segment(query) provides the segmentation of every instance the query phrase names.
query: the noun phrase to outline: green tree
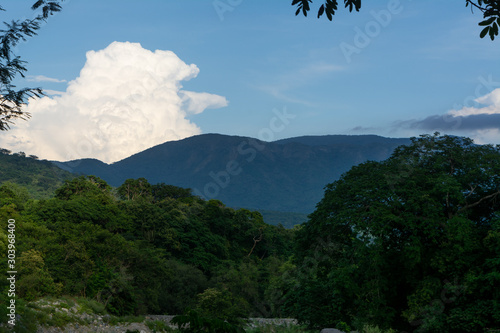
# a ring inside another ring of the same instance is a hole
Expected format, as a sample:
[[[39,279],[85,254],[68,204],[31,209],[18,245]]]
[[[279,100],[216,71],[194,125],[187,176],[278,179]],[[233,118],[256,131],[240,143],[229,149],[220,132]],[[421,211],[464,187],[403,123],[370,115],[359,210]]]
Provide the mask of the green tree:
[[[180,199],[183,198],[189,198],[193,197],[191,189],[187,188],[183,188],[171,185],[169,185],[162,183],[160,183],[152,186],[152,192],[155,201],[160,201],[166,198]]]
[[[18,89],[11,83],[19,74],[22,78],[27,70],[25,66],[26,62],[14,53],[13,48],[22,41],[26,41],[28,37],[34,36],[40,28],[42,23],[46,21],[49,16],[61,10],[60,1],[55,1],[37,0],[31,8],[42,12],[40,14],[31,19],[19,20],[14,20],[9,23],[5,22],[5,29],[0,30],[1,33],[0,38],[0,130],[8,130],[14,119],[27,119],[30,115],[23,108],[29,98],[40,97],[44,94],[40,88],[26,88]],[[0,11],[6,10],[0,6]]]
[[[182,332],[197,333],[205,332],[212,333],[220,332],[223,333],[241,333],[245,332],[242,327],[244,323],[245,312],[242,308],[244,300],[238,298],[226,290],[220,290],[213,288],[208,288],[202,293],[198,295],[198,302],[194,310],[187,310],[186,314],[174,317],[172,322],[180,326]]]
[[[76,197],[83,196],[83,197],[100,199],[103,203],[112,201],[111,187],[103,180],[98,177],[94,176],[81,176],[70,180],[66,180],[63,186],[56,190],[55,197],[62,200],[69,200]]]
[[[382,328],[432,332],[482,332],[481,327],[499,328],[498,314],[500,300],[497,292],[492,293],[486,286],[500,282],[500,268],[498,260],[498,225],[500,204],[500,148],[487,145],[476,145],[469,138],[435,135],[412,138],[412,145],[399,147],[388,160],[381,162],[367,162],[353,168],[334,183],[327,185],[324,196],[307,223],[298,232],[295,276],[298,282],[287,294],[288,310],[302,321],[315,326],[340,326],[347,323],[360,329],[365,324],[378,325]]]
[[[6,182],[0,186],[0,207],[9,204],[14,204],[19,210],[23,210],[25,203],[29,200],[30,196],[27,190],[23,187],[11,182]]]
[[[33,300],[39,297],[47,295],[53,295],[58,296],[62,289],[62,284],[56,284],[45,267],[45,263],[41,253],[35,250],[29,250],[22,253],[19,259],[19,273],[20,277],[17,282],[17,286],[20,296],[27,300]]]
[[[492,41],[496,36],[498,36],[500,21],[500,1],[496,0],[479,0],[475,1],[467,0],[465,2],[466,7],[471,7],[471,9],[477,9],[483,13],[483,21],[479,22],[479,26],[484,27],[479,36],[483,39],[488,33]],[[337,0],[325,0],[323,4],[319,7],[317,17],[321,17],[324,13],[331,22],[338,8],[339,4]],[[310,4],[313,0],[292,0],[292,6],[297,6],[296,15],[302,12],[305,17],[310,10]],[[361,7],[361,0],[344,0],[345,8],[349,8],[350,13],[354,10],[359,11]]]
[[[152,187],[150,183],[144,178],[139,178],[137,179],[127,179],[121,186],[117,188],[117,192],[119,196],[122,200],[137,200],[140,198],[147,200],[151,200],[152,196]]]

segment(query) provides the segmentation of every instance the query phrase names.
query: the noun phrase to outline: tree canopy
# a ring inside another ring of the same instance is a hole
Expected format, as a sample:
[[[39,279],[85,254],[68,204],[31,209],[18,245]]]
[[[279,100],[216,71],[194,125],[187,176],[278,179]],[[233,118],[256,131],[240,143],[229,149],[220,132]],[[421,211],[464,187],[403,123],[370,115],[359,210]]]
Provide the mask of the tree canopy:
[[[39,0],[32,5],[32,10],[40,12],[33,19],[13,20],[10,22],[4,22],[5,28],[0,30],[0,130],[8,130],[14,119],[27,119],[31,115],[23,109],[28,99],[35,97],[40,97],[44,94],[41,88],[18,88],[11,82],[18,76],[24,77],[24,73],[27,71],[26,62],[20,59],[22,58],[14,53],[13,48],[21,42],[37,34],[37,30],[41,29],[41,24],[46,21],[49,16],[61,10],[60,0],[53,1]],[[0,11],[6,10],[0,6]]]
[[[295,275],[298,283],[288,291],[286,305],[293,316],[313,326],[358,328],[364,324],[415,332],[481,332],[485,329],[500,328],[500,293],[494,286],[500,284],[500,148],[487,145],[476,145],[468,138],[435,135],[414,138],[412,145],[399,147],[390,158],[383,162],[368,162],[353,168],[339,180],[327,186],[324,197],[308,221],[298,233]]]
[[[113,189],[103,180],[94,176],[81,176],[66,181],[50,199],[32,200],[24,188],[16,184],[7,183],[0,186],[0,269],[4,272],[0,284],[0,303],[8,302],[7,295],[8,282],[4,276],[7,271],[7,221],[14,218],[20,241],[15,243],[20,275],[16,298],[29,301],[48,296],[62,296],[83,297],[99,303],[109,313],[117,315],[134,314],[179,314],[191,308],[207,319],[231,320],[247,316],[268,316],[277,312],[269,279],[279,279],[277,268],[291,255],[293,231],[265,224],[260,213],[247,210],[227,208],[218,200],[205,201],[191,194],[190,190],[164,184],[151,185],[143,178],[126,180],[119,188]],[[6,307],[0,307],[0,325],[7,320]],[[18,311],[24,321],[27,312]]]
[[[487,34],[493,41],[497,35],[498,37],[500,22],[500,0],[479,0],[475,1],[467,0],[465,2],[466,7],[470,7],[472,10],[477,9],[483,13],[483,20],[479,24],[482,28],[479,37],[484,38]],[[319,18],[325,14],[331,22],[339,6],[338,0],[325,0],[318,10],[317,17]],[[291,5],[297,7],[295,15],[297,15],[302,12],[305,17],[311,9],[310,4],[313,0],[293,0]],[[361,7],[361,0],[344,0],[345,8],[349,8],[350,13],[354,10],[359,11]]]

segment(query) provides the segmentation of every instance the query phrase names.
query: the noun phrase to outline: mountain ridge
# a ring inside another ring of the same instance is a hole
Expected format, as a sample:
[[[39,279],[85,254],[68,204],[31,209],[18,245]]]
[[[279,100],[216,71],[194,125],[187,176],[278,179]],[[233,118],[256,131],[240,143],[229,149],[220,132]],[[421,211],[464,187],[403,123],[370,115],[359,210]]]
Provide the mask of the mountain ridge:
[[[144,177],[151,183],[164,183],[193,189],[194,194],[207,199],[217,199],[229,206],[253,209],[310,213],[323,195],[323,187],[337,179],[354,165],[370,160],[382,160],[388,158],[397,146],[410,143],[410,139],[400,138],[388,138],[372,135],[348,136],[344,135],[306,136],[283,139],[272,142],[267,142],[248,137],[209,133],[174,141],[169,141],[147,149],[116,162],[109,164],[93,159],[84,159],[65,162],[53,162],[65,170],[77,173],[98,176],[114,186],[120,186],[126,179]]]

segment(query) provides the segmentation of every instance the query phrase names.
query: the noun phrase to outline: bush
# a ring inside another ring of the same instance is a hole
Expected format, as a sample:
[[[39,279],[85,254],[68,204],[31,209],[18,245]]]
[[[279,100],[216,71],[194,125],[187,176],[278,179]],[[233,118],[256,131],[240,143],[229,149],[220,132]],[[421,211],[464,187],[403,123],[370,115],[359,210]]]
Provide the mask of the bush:
[[[169,333],[177,331],[175,330],[169,326],[164,322],[159,320],[155,321],[146,321],[146,324],[150,330],[154,333]]]
[[[221,319],[217,318],[204,316],[194,310],[188,310],[186,314],[177,316],[172,319],[171,323],[178,325],[181,332],[192,333],[200,333],[204,332],[213,333],[245,333],[244,329],[239,325],[235,323],[230,323]]]
[[[103,314],[105,313],[105,305],[94,300],[82,298],[78,298],[78,302],[81,306],[80,312],[88,313]]]

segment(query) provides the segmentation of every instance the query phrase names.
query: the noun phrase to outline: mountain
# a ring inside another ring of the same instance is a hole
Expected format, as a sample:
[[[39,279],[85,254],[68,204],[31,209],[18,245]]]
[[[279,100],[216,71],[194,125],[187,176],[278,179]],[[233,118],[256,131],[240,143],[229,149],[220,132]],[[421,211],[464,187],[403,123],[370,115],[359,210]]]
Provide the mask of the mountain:
[[[74,178],[74,175],[55,166],[51,162],[44,160],[40,160],[35,156],[26,156],[23,152],[11,154],[8,149],[0,149],[0,185],[7,183],[12,183],[20,185],[26,188],[33,198],[40,199],[49,198],[54,195],[54,191],[62,185],[65,180]]]
[[[386,138],[373,135],[349,136],[342,135],[306,136],[286,139],[273,142],[264,142],[253,138],[215,134],[204,134],[177,141],[166,142],[109,165],[95,159],[85,159],[66,162],[54,162],[60,167],[71,172],[99,176],[114,186],[120,186],[126,179],[145,177],[151,183],[164,183],[182,187],[192,188],[195,194],[207,199],[217,199],[232,207],[243,207],[251,209],[305,213],[312,212],[317,202],[323,197],[323,187],[337,179],[354,165],[370,160],[379,161],[388,158],[396,147],[410,142],[409,139]]]

